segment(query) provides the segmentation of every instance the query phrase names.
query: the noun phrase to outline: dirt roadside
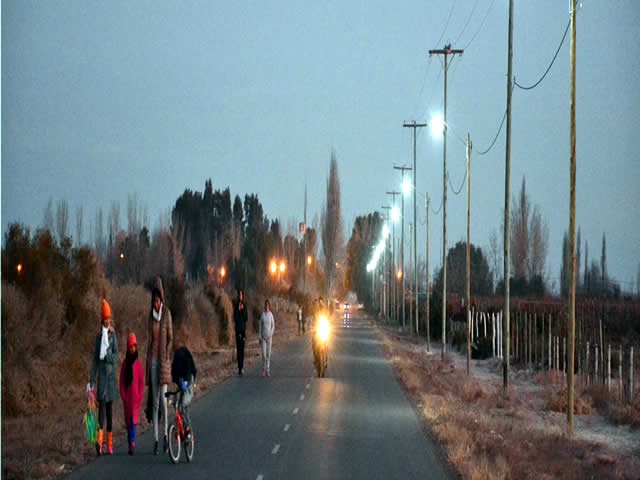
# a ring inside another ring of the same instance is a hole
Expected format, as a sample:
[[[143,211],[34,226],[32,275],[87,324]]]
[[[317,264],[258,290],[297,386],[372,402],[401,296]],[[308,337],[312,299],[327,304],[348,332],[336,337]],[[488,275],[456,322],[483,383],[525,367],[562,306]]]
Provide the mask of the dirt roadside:
[[[516,372],[506,395],[502,392],[501,368],[498,360],[473,361],[471,379],[465,375],[466,357],[456,352],[449,352],[442,363],[439,346],[432,345],[431,353],[426,352],[426,341],[378,324],[377,329],[397,377],[405,387],[412,402],[428,424],[428,428],[441,443],[449,460],[463,478],[479,479],[568,478],[640,478],[640,429],[614,425],[600,415],[575,415],[575,436],[570,440],[565,436],[566,414],[548,410],[548,387],[534,383],[532,372]]]

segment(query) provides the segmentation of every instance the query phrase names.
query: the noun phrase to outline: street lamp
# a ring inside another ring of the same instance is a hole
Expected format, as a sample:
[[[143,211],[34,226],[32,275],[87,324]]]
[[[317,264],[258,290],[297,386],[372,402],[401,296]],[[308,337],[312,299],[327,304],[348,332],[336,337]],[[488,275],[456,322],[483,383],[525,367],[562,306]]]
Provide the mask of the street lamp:
[[[22,271],[22,264],[19,263],[16,268],[18,274],[20,274]]]
[[[307,265],[310,266],[311,266],[312,262],[312,258],[311,256],[307,256]]]
[[[120,253],[120,259],[123,260],[124,258],[124,253]]]
[[[402,183],[402,191],[404,195],[408,195],[411,191],[412,187],[411,188],[411,183],[409,179],[410,178],[404,177]]]
[[[270,266],[270,270],[271,274],[275,274],[277,271],[277,265],[275,261],[276,260],[272,260]]]

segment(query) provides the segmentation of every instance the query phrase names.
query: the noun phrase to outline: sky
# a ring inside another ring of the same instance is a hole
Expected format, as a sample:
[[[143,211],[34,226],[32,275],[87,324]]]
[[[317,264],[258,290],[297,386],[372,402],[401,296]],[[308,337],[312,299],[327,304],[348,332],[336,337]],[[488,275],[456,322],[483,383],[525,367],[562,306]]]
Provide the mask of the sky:
[[[507,0],[268,2],[74,1],[2,1],[1,190],[2,234],[15,220],[34,228],[41,224],[48,199],[69,201],[71,231],[75,232],[75,208],[83,206],[86,240],[97,209],[119,200],[123,219],[127,196],[134,193],[148,207],[152,222],[187,188],[203,191],[205,180],[211,178],[215,189],[229,186],[233,196],[257,193],[269,218],[280,218],[283,224],[302,220],[305,183],[308,188],[309,224],[322,208],[332,149],[336,152],[341,183],[345,238],[350,236],[354,219],[391,203],[386,191],[400,189],[400,174],[392,165],[413,164],[413,130],[401,127],[404,121],[427,121],[443,110],[444,78],[440,56],[429,56],[428,50],[451,44],[465,53],[454,58],[448,73],[448,121],[447,166],[453,188],[459,188],[466,172],[465,146],[457,139],[471,135],[471,240],[485,249],[494,230],[499,237],[505,185],[505,128],[488,154],[480,156],[496,135],[506,107],[508,8]],[[602,233],[606,233],[608,273],[626,290],[634,289],[640,258],[640,164],[636,146],[640,124],[640,41],[640,3],[634,0],[610,2],[584,0],[577,16],[576,92],[577,158],[576,219],[593,260],[600,257]],[[524,176],[532,203],[537,205],[549,228],[549,253],[546,266],[550,283],[559,277],[562,237],[569,225],[569,34],[546,78],[533,90],[513,90],[512,109],[511,192],[517,194]],[[549,66],[569,21],[569,1],[544,0],[515,3],[513,73],[521,85],[534,84]],[[443,192],[443,140],[422,129],[417,139],[418,253],[425,257],[424,194],[429,191],[433,209],[430,213],[430,266],[441,266],[442,212],[436,214]],[[466,189],[458,195],[447,193],[447,245],[466,238]],[[405,221],[413,222],[412,198],[405,205]]]

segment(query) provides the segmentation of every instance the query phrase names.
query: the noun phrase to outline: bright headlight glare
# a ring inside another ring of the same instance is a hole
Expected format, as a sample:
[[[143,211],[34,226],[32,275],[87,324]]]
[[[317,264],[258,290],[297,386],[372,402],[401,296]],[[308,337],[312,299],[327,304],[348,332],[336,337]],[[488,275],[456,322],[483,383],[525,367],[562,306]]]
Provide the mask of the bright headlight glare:
[[[327,318],[324,316],[320,316],[318,322],[317,330],[318,336],[320,340],[324,341],[328,338],[329,330],[329,324]]]

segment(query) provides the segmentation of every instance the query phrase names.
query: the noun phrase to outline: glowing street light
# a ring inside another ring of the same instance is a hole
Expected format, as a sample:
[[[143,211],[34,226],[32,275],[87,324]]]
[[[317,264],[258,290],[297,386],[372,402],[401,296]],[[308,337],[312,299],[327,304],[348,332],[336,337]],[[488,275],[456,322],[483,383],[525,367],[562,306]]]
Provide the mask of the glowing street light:
[[[221,267],[220,270],[220,275],[223,279],[226,274],[226,271],[224,267]]]
[[[312,258],[311,256],[307,256],[307,264],[310,266],[312,263]]]
[[[20,274],[22,270],[22,264],[18,264],[16,268],[18,274]]]
[[[279,266],[279,269],[281,273],[284,273],[285,271],[285,262],[283,261],[282,260]]]
[[[444,131],[445,124],[442,116],[438,114],[433,116],[430,123],[432,136],[437,137],[441,136]]]
[[[391,211],[392,221],[395,223],[397,223],[400,218],[400,211],[398,207],[396,206],[394,206]]]
[[[275,274],[277,271],[277,265],[275,261],[276,260],[272,260],[270,266],[270,270],[272,274]]]
[[[398,270],[396,274],[398,280],[400,280],[402,277],[402,271],[400,270]]]
[[[408,195],[411,192],[412,188],[411,183],[408,177],[406,177],[403,179],[402,186],[402,191],[404,195]]]
[[[120,253],[120,259],[123,260],[124,258],[124,253]]]

